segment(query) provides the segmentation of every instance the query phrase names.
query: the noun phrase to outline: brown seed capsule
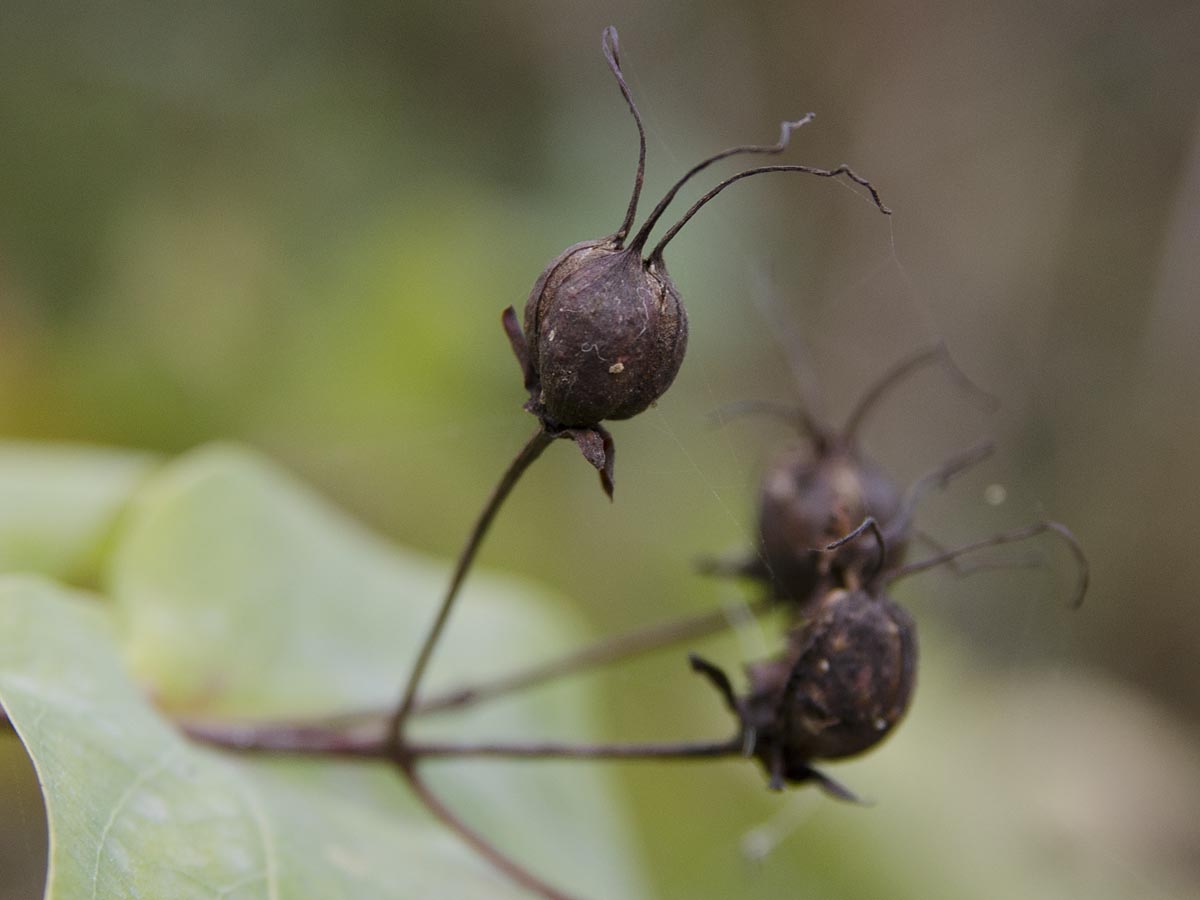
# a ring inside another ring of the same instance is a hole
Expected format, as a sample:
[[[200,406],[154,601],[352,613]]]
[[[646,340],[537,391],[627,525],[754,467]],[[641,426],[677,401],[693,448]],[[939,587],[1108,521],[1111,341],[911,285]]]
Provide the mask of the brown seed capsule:
[[[844,535],[869,516],[877,519],[885,529],[897,521],[903,500],[899,489],[887,475],[847,447],[838,451],[813,454],[807,450],[791,449],[778,456],[764,475],[758,506],[758,530],[763,566],[776,597],[796,604],[807,605],[825,579],[841,584],[847,571],[861,571],[871,561],[878,559],[879,550],[872,538],[850,543],[831,554],[818,555],[812,552]],[[901,526],[888,533],[887,550],[890,560],[902,560],[907,548],[910,528]]]
[[[864,394],[839,432],[820,425],[804,410],[785,409],[773,404],[739,405],[741,411],[765,411],[786,416],[809,438],[807,446],[785,450],[770,463],[762,480],[757,511],[758,553],[732,568],[718,569],[757,578],[770,584],[771,597],[792,605],[801,615],[831,588],[860,586],[865,567],[876,564],[882,572],[903,561],[911,540],[915,506],[925,492],[988,456],[992,445],[982,444],[954,457],[918,480],[904,493],[891,477],[862,455],[857,442],[858,428],[881,397],[908,375],[933,362],[941,361],[958,380],[982,395],[953,364],[941,343],[901,361]],[[874,534],[865,534],[861,540],[845,544],[832,554],[816,551],[846,534],[869,517],[875,519],[887,546],[884,559]]]
[[[824,590],[807,619],[789,630],[786,650],[781,656],[745,667],[750,688],[739,698],[723,670],[693,654],[691,666],[716,688],[739,722],[735,743],[763,764],[774,790],[789,784],[812,783],[836,799],[858,801],[852,791],[812,765],[815,761],[839,759],[864,753],[883,741],[903,718],[909,706],[915,684],[918,655],[915,622],[883,592],[885,584],[950,563],[968,554],[1049,533],[1061,538],[1076,560],[1077,579],[1070,604],[1080,606],[1089,586],[1089,562],[1072,532],[1060,523],[1047,520],[941,552],[925,560],[883,573],[882,566],[887,554],[885,535],[875,519],[868,519],[825,549],[833,551],[870,534],[875,548],[882,548],[864,571],[867,587]]]
[[[811,761],[844,758],[865,752],[884,740],[902,719],[908,707],[914,686],[917,662],[916,626],[906,612],[881,593],[835,590],[825,595],[814,618],[791,634],[789,650],[782,657],[748,668],[752,688],[744,706],[746,718],[757,736],[754,752],[771,774],[793,782],[811,779]]]
[[[751,688],[743,699],[730,702],[740,720],[740,730],[771,777],[771,786],[778,789],[786,782],[815,782],[830,794],[843,799],[855,799],[853,793],[811,766],[813,762],[855,756],[873,748],[890,734],[908,710],[915,684],[918,655],[915,622],[884,593],[883,585],[948,563],[982,549],[1023,541],[1047,532],[1061,538],[1076,560],[1077,579],[1071,602],[1077,608],[1089,587],[1089,567],[1085,554],[1071,531],[1057,522],[1045,521],[936,554],[925,560],[883,573],[880,568],[886,556],[886,539],[875,520],[868,519],[829,550],[871,533],[875,547],[885,546],[867,572],[868,588],[829,590],[822,595],[810,618],[788,632],[788,648],[781,657],[746,667]]]
[[[695,214],[725,188],[743,178],[770,172],[798,172],[825,177],[843,176],[867,188],[880,211],[887,212],[873,186],[844,165],[832,170],[801,166],[766,166],[746,170],[722,181],[693,204],[648,253],[643,255],[651,232],[683,184],[713,163],[738,154],[776,154],[786,149],[792,132],[812,119],[811,115],[783,124],[778,144],[731,147],[694,165],[667,192],[633,237],[629,237],[636,215],[644,174],[646,143],[641,118],[620,68],[617,32],[609,26],[603,33],[602,50],[636,123],[639,136],[639,158],[633,191],[622,226],[610,236],[573,245],[552,261],[535,284],[525,308],[523,332],[508,316],[505,323],[524,372],[531,399],[527,406],[551,432],[597,427],[602,420],[629,418],[647,409],[670,387],[681,366],[687,346],[687,316],[679,293],[668,275],[663,258],[665,247]]]
[[[640,246],[623,247],[612,239],[576,244],[551,263],[534,287],[525,311],[525,331],[539,390],[533,400],[534,411],[557,426],[586,426],[608,419],[625,419],[644,411],[666,391],[680,369],[687,347],[687,316],[679,294],[661,261],[643,261]]]

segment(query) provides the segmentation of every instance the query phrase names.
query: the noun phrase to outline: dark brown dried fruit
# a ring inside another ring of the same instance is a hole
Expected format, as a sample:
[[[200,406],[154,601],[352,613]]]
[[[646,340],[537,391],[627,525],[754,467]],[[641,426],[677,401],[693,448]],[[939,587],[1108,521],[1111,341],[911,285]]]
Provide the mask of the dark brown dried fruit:
[[[884,572],[881,567],[887,556],[886,539],[875,520],[867,519],[844,538],[824,548],[833,551],[870,533],[874,548],[885,547],[863,573],[869,586],[824,591],[808,619],[788,631],[788,647],[781,656],[745,667],[750,686],[743,698],[736,697],[727,677],[713,665],[693,659],[693,668],[705,675],[721,693],[739,721],[739,734],[746,752],[759,760],[767,771],[772,789],[811,781],[838,799],[857,800],[853,792],[811,765],[816,761],[846,758],[866,752],[888,737],[907,712],[915,685],[918,655],[915,623],[884,591],[885,584],[943,565],[982,549],[1023,541],[1044,533],[1054,534],[1066,544],[1077,564],[1077,579],[1070,605],[1078,607],[1089,586],[1089,563],[1073,533],[1059,522],[1044,521],[942,552],[920,562]]]
[[[687,171],[663,197],[634,236],[630,238],[644,177],[646,146],[643,123],[620,68],[617,31],[609,26],[603,33],[602,50],[636,123],[639,136],[639,158],[634,187],[624,221],[613,235],[573,245],[552,261],[535,284],[525,308],[523,330],[515,323],[515,313],[506,312],[505,326],[522,367],[530,397],[526,408],[539,417],[548,432],[597,427],[602,420],[630,418],[647,409],[669,388],[683,363],[688,337],[687,316],[679,293],[668,275],[663,258],[665,247],[696,213],[726,187],[743,178],[764,173],[790,171],[826,177],[843,176],[867,188],[878,208],[887,213],[872,185],[844,165],[831,170],[795,165],[754,167],[727,178],[695,202],[644,257],[649,235],[681,187],[692,177],[714,163],[738,154],[776,154],[786,149],[792,132],[812,119],[811,115],[783,124],[778,144],[731,147],[702,161]]]
[[[844,426],[836,431],[819,424],[804,410],[787,409],[771,404],[740,404],[738,411],[772,412],[796,423],[809,440],[807,446],[785,450],[772,461],[762,479],[757,510],[758,552],[738,564],[714,567],[717,572],[749,576],[767,583],[773,598],[789,604],[802,614],[828,590],[840,587],[856,588],[862,584],[864,567],[876,561],[882,571],[902,562],[911,541],[915,506],[924,493],[985,458],[991,451],[990,443],[978,445],[949,460],[914,483],[906,492],[858,450],[857,429],[881,397],[908,375],[933,362],[943,362],[959,381],[970,386],[940,343],[901,362],[882,377],[864,394]],[[834,554],[817,551],[869,518],[875,519],[885,540],[886,556],[881,562],[879,544],[872,534],[840,547]]]
[[[895,483],[876,466],[863,458],[851,447],[815,453],[802,449],[789,449],[775,459],[763,477],[758,506],[758,531],[763,577],[769,580],[775,598],[805,606],[824,582],[845,583],[846,573],[861,571],[869,561],[878,559],[879,550],[872,539],[851,543],[830,554],[816,554],[812,551],[833,542],[869,516],[880,522],[886,533],[889,562],[902,559],[909,543],[910,522],[901,517],[902,495]]]
[[[860,755],[885,739],[906,713],[914,688],[917,663],[916,626],[906,612],[882,593],[836,590],[824,596],[813,619],[791,633],[788,651],[780,658],[748,667],[751,690],[744,703],[744,719],[755,735],[754,751],[775,781],[803,782],[812,778],[811,762]]]
[[[640,246],[621,247],[617,239],[581,243],[568,249],[549,266],[534,287],[525,310],[525,334],[530,346],[531,364],[538,386],[529,409],[554,426],[588,426],[606,419],[625,419],[644,411],[666,391],[678,373],[686,351],[688,328],[683,303],[661,260],[643,261]]]

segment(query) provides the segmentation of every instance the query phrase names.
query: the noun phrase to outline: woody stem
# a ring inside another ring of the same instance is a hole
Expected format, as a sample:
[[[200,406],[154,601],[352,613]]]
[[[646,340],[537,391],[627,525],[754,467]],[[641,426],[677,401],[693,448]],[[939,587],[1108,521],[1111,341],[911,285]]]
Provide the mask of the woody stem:
[[[405,743],[400,760],[402,769],[423,760],[477,757],[520,759],[564,759],[649,760],[718,758],[743,754],[743,736],[738,736],[721,741],[603,744],[548,741],[514,742],[496,742],[414,741]],[[379,736],[312,726],[186,722],[181,725],[188,737],[237,752],[336,757],[365,760],[395,759],[386,740]]]
[[[723,609],[652,625],[624,634],[604,639],[567,655],[492,679],[485,683],[458,688],[417,703],[413,715],[422,715],[467,707],[504,696],[554,680],[627,659],[685,641],[701,638],[724,630],[735,624],[735,617]],[[771,607],[765,600],[748,607],[749,615],[759,615]]]
[[[415,795],[429,811],[495,867],[517,883],[547,900],[574,900],[571,895],[566,894],[544,881],[501,851],[457,816],[428,786],[416,770],[415,765],[411,761],[401,766],[402,773]]]
[[[387,745],[397,756],[404,743],[403,735],[405,725],[414,708],[421,683],[461,587],[494,518],[522,475],[556,438],[540,427],[508,466],[482,510],[460,553],[448,587],[436,616],[422,643],[402,696],[389,722],[386,738]]]

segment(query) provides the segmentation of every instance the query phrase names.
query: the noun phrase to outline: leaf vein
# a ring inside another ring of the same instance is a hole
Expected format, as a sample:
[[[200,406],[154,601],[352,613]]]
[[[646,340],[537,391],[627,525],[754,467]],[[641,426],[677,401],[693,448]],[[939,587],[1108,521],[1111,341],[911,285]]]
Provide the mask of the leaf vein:
[[[279,900],[279,876],[277,851],[268,825],[266,813],[259,797],[252,784],[238,773],[233,774],[241,787],[253,820],[262,840],[264,855],[268,900]]]
[[[117,799],[98,837],[96,855],[92,876],[92,900],[98,900],[98,882],[105,848],[112,830],[120,814],[138,789],[162,772],[175,756],[179,754],[182,748],[177,744],[169,747],[149,766],[144,769],[134,778]]]

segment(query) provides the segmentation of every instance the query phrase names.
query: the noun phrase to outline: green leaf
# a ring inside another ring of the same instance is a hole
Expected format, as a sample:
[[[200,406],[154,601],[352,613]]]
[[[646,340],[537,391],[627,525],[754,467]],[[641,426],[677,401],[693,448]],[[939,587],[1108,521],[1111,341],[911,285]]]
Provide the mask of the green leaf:
[[[0,444],[0,572],[34,572],[77,581],[92,580],[103,545],[124,503],[155,461],[150,455],[107,449],[8,442]]]
[[[259,457],[233,447],[197,451],[151,475],[122,518],[108,572],[111,609],[44,583],[10,580],[0,594],[0,698],[26,742],[44,784],[53,835],[51,900],[100,897],[226,896],[276,898],[507,897],[515,892],[418,807],[398,777],[383,764],[238,758],[188,744],[144,697],[177,714],[275,718],[392,704],[445,580],[445,566],[388,546]],[[550,881],[590,896],[633,898],[644,895],[628,821],[604,766],[441,760],[424,769],[441,795],[474,826]],[[436,660],[444,681],[469,680],[560,651],[585,639],[532,585],[513,579],[474,574]],[[591,698],[579,684],[562,684],[459,716],[438,716],[421,731],[469,737],[595,737]]]
[[[155,472],[132,502],[116,545],[106,582],[124,626],[126,655],[135,676],[153,685],[157,702],[167,709],[195,714],[298,716],[393,703],[419,641],[445,585],[445,566],[382,541],[261,457],[233,446],[217,445],[192,452]],[[530,586],[472,577],[461,607],[489,620],[464,622],[455,632],[503,627],[496,619],[519,607],[532,617],[533,610],[520,597]],[[553,628],[531,623],[537,631],[519,653],[552,636]],[[489,641],[488,656],[498,653]]]
[[[34,761],[45,794],[51,830],[51,861],[47,897],[57,900],[84,898],[320,898],[519,897],[444,831],[416,814],[396,779],[345,764],[238,761],[189,744],[149,706],[118,663],[112,627],[94,598],[73,594],[50,583],[6,577],[0,587],[0,698]],[[359,805],[354,797],[370,792],[372,801]]]

